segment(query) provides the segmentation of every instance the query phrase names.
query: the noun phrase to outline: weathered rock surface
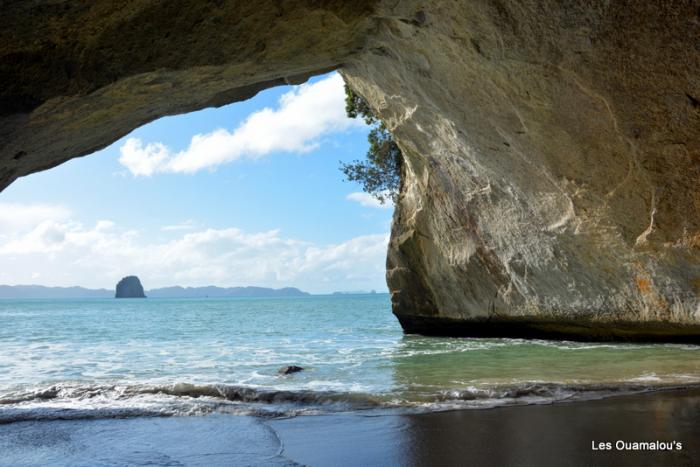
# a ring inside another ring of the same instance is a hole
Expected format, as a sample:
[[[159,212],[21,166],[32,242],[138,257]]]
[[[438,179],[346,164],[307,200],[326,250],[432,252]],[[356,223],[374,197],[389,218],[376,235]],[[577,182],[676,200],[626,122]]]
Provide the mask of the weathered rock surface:
[[[346,67],[345,75],[382,113],[408,157],[406,182],[395,216],[388,262],[388,282],[394,298],[394,309],[405,329],[423,332],[487,335],[568,336],[599,339],[622,338],[698,340],[700,336],[700,107],[700,21],[698,3],[618,2],[483,2],[464,4],[436,2],[415,16],[421,3],[401,2],[394,21],[385,21],[373,38],[375,50]],[[413,24],[399,18],[415,17]]]
[[[388,123],[407,158],[405,180],[395,214],[387,266],[394,311],[406,330],[427,333],[477,335],[514,335],[595,339],[700,340],[700,2],[517,1],[274,1],[164,2],[133,0],[116,9],[111,2],[16,2],[4,7],[0,40],[0,188],[21,176],[96,150],[139,125],[157,117],[241,100],[270,85],[301,81],[314,74],[337,67]]]
[[[142,284],[137,276],[126,276],[119,281],[116,286],[115,298],[146,298]]]
[[[302,0],[157,1],[153,0],[128,0],[117,4],[110,0],[88,2],[27,0],[22,2],[4,2],[0,19],[0,190],[19,176],[52,167],[74,157],[92,153],[141,125],[160,117],[243,100],[270,86],[304,82],[311,76],[339,67],[345,58],[359,51],[371,25],[370,8],[374,1]]]

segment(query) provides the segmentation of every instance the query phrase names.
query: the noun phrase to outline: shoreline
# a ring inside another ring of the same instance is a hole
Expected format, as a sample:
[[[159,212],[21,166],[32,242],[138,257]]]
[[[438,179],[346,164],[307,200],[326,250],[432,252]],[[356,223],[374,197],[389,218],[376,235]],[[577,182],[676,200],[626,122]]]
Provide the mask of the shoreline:
[[[700,389],[656,391],[632,395],[619,395],[593,400],[407,414],[349,412],[275,419],[250,416],[223,415],[85,420],[31,421],[0,425],[0,466],[38,465],[53,466],[82,464],[98,466],[117,462],[134,464],[171,465],[179,463],[186,465],[462,465],[466,464],[535,466],[548,465],[609,465],[617,467],[639,465],[694,465],[700,454]],[[614,445],[619,440],[626,442],[678,442],[683,449],[670,451],[617,451]],[[592,450],[593,443],[613,443],[611,450]]]
[[[450,412],[576,403],[668,392],[700,392],[700,382],[649,383],[628,381],[623,383],[560,383],[524,382],[519,384],[481,388],[472,387],[440,395],[436,394],[432,400],[397,400],[385,395],[381,398],[379,394],[330,391],[316,391],[308,389],[260,388],[242,385],[179,383],[141,386],[97,385],[75,386],[59,384],[0,398],[0,425],[28,422],[73,421],[111,419],[223,415],[259,417],[265,419],[279,419],[308,416],[331,416],[352,413],[367,416],[403,416]],[[131,404],[122,398],[128,394],[133,398]],[[102,404],[93,402],[102,398]]]

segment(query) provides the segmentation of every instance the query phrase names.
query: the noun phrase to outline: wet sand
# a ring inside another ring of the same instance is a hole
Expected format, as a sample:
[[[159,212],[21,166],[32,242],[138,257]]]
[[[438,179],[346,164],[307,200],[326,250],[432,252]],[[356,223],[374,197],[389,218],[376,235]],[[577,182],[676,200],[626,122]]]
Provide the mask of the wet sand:
[[[388,465],[442,466],[463,465],[490,466],[663,466],[700,465],[700,390],[688,391],[671,391],[631,396],[623,396],[594,401],[563,403],[549,405],[510,407],[482,410],[467,410],[403,416],[366,417],[356,415],[316,417],[305,420],[283,420],[270,423],[283,443],[285,455],[303,464],[331,466],[360,465]],[[682,443],[681,451],[616,451],[614,445],[618,441],[676,441]],[[592,451],[592,442],[612,442],[612,451]]]
[[[322,466],[393,465],[440,466],[463,465],[496,466],[669,466],[700,465],[700,390],[660,392],[633,396],[623,396],[594,401],[406,415],[372,415],[368,413],[351,413],[269,420],[252,417],[218,415],[197,417],[152,418],[27,422],[0,425],[0,466],[106,465],[307,465]],[[614,446],[617,440],[680,442],[683,449],[671,451],[617,451]],[[592,451],[592,442],[612,442],[612,451]]]

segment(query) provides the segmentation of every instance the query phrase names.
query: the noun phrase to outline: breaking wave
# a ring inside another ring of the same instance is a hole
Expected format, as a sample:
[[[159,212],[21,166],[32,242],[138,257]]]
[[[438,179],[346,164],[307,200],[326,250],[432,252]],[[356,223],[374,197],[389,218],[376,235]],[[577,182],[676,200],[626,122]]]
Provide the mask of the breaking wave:
[[[221,384],[192,384],[188,383],[128,385],[84,385],[58,384],[47,387],[11,392],[0,397],[0,424],[24,421],[208,415],[214,413],[266,417],[288,417],[346,411],[392,411],[404,413],[485,408],[513,405],[544,404],[567,401],[585,400],[663,390],[700,388],[699,381],[660,383],[646,380],[612,384],[524,382],[438,391],[434,393],[402,392],[372,394],[357,392],[290,390]]]

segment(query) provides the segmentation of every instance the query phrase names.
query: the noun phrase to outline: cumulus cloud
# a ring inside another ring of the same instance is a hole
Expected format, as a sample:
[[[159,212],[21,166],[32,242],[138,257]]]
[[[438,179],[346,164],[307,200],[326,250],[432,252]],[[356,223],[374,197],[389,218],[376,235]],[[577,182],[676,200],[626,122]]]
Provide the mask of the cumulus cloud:
[[[159,172],[192,173],[243,158],[253,159],[260,158],[275,152],[306,153],[318,147],[322,136],[344,130],[354,125],[363,125],[357,120],[345,116],[343,80],[339,74],[335,73],[314,83],[301,85],[282,95],[275,109],[267,108],[254,112],[238,127],[232,131],[218,129],[208,133],[193,136],[187,149],[176,153],[162,143],[145,143],[137,138],[129,138],[120,149],[120,161],[134,176],[149,176]]]
[[[70,210],[60,205],[36,204],[31,205],[12,203],[0,203],[0,235],[12,233],[28,228],[33,228],[39,223],[45,221],[53,221],[68,218],[71,214]]]
[[[384,209],[389,209],[393,208],[393,204],[389,201],[383,204],[379,200],[373,196],[367,193],[363,192],[354,192],[347,195],[346,199],[360,203],[362,206],[366,207]]]
[[[6,283],[29,283],[40,274],[45,285],[81,285],[91,287],[111,287],[114,282],[126,274],[138,274],[148,288],[178,284],[195,286],[208,285],[232,286],[239,285],[256,285],[272,287],[295,286],[313,292],[327,292],[338,290],[382,288],[388,234],[365,235],[338,243],[325,245],[286,237],[276,230],[261,232],[247,232],[233,227],[221,229],[197,229],[166,241],[146,240],[141,232],[123,229],[109,221],[100,221],[91,225],[85,225],[68,217],[46,219],[36,216],[33,225],[25,225],[20,229],[0,230],[0,261],[3,265],[0,280]],[[30,210],[37,206],[24,206]]]
[[[135,176],[149,176],[158,171],[162,171],[166,169],[169,161],[172,157],[168,148],[161,143],[151,143],[144,145],[140,139],[136,138],[129,138],[120,149],[120,155],[119,162],[126,167]]]

